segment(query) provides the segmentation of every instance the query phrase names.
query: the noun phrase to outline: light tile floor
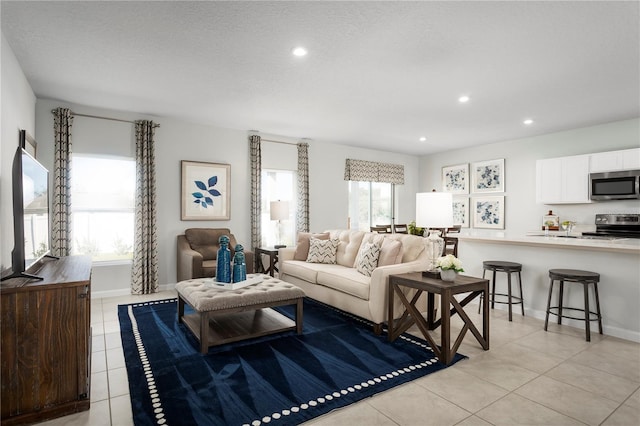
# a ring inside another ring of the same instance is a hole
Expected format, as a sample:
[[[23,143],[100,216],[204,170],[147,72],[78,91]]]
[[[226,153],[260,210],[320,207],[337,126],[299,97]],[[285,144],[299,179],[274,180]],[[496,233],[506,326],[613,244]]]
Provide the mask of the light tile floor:
[[[541,320],[515,315],[510,324],[504,311],[496,310],[491,312],[490,331],[490,351],[483,351],[469,331],[458,351],[470,357],[447,369],[408,383],[306,423],[313,426],[362,425],[613,425],[640,426],[640,344],[594,333],[590,343],[584,340],[584,330],[553,324],[546,333]],[[111,425],[124,426],[133,424],[127,377],[119,332],[117,305],[142,301],[175,297],[174,290],[146,296],[128,296],[92,300],[92,318],[93,340],[91,410],[42,423],[42,425]],[[470,304],[470,315],[479,326],[482,321]],[[462,328],[459,318],[453,317],[453,326],[456,332]]]

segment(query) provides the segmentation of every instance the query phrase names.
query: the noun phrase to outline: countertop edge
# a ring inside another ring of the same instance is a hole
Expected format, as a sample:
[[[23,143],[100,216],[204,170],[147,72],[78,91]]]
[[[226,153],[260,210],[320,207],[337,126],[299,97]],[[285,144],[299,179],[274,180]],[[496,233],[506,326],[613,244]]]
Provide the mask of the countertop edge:
[[[575,239],[567,240],[556,237],[532,236],[520,236],[516,237],[504,236],[476,235],[468,235],[460,234],[455,236],[461,241],[470,242],[480,242],[494,244],[505,244],[535,246],[549,246],[553,247],[580,250],[600,251],[635,254],[640,255],[640,240],[635,244],[630,244],[620,240],[612,242],[608,241]]]

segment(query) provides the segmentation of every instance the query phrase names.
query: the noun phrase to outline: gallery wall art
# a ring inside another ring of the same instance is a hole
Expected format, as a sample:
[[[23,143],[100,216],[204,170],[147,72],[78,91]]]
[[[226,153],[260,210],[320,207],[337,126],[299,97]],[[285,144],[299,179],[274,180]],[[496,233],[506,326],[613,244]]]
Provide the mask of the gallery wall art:
[[[500,192],[504,192],[505,184],[504,159],[497,159],[493,160],[472,163],[471,169],[472,185],[472,191],[475,193]]]
[[[445,192],[449,192],[453,194],[466,194],[469,192],[468,163],[444,167],[442,167],[442,190]]]

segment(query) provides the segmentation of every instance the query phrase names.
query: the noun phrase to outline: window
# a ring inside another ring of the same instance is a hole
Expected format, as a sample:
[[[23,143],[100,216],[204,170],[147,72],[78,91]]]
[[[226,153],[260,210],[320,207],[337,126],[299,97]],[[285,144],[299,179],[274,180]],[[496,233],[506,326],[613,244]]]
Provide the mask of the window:
[[[296,172],[288,170],[271,170],[263,169],[262,174],[262,197],[261,204],[262,246],[272,246],[279,244],[290,246],[294,245],[295,232],[296,228],[295,223],[296,199]],[[271,220],[270,203],[277,200],[288,201],[289,209],[289,218],[284,220],[279,221]]]
[[[91,255],[93,261],[111,261],[132,259],[134,234],[135,182],[135,161],[129,158],[103,157],[74,154],[72,161],[72,174],[71,178],[73,254]]]
[[[393,215],[392,196],[394,185],[389,183],[373,182],[349,181],[349,207],[350,225],[351,229],[356,230],[369,231],[371,226],[391,224]]]

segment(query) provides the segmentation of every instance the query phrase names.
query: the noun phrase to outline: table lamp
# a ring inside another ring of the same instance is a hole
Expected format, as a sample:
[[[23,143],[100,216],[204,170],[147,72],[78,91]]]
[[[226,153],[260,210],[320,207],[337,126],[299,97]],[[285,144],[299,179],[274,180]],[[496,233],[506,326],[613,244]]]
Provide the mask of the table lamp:
[[[270,202],[270,220],[278,220],[278,242],[281,242],[281,220],[288,219],[289,215],[289,205],[288,201],[283,201],[279,200]],[[277,249],[286,247],[286,245],[278,244],[273,246]]]
[[[440,237],[440,231],[436,228],[448,228],[453,226],[453,212],[452,197],[451,193],[434,192],[416,193],[416,226],[429,229],[429,234],[427,238],[427,243],[431,249],[431,268],[428,272],[432,275],[436,272],[436,261],[442,254],[444,247],[444,239]]]

